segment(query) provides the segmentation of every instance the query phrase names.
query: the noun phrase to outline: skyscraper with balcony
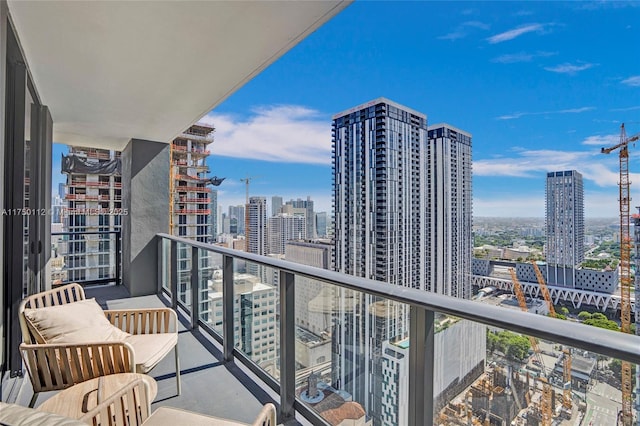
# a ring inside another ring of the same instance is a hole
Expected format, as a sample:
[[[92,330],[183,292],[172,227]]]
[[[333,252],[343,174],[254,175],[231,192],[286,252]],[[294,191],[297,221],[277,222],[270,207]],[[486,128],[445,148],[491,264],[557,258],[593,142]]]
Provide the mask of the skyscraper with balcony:
[[[427,252],[426,289],[433,292],[450,296],[467,299],[471,298],[471,265],[473,249],[472,230],[472,145],[471,134],[447,124],[437,124],[428,127],[428,142],[426,156],[428,174],[427,181],[427,222],[426,239],[428,247]]]
[[[68,156],[63,159],[62,172],[67,175],[65,199],[67,207],[62,209],[63,232],[78,233],[77,235],[70,235],[59,244],[60,253],[64,256],[65,268],[67,272],[67,280],[74,282],[100,280],[115,277],[116,247],[115,234],[98,234],[98,232],[112,232],[121,230],[122,200],[122,191],[120,164],[120,152],[100,149],[70,146]]]
[[[471,135],[446,123],[427,127],[427,116],[384,98],[380,98],[333,116],[333,186],[335,250],[335,269],[340,272],[369,278],[388,283],[461,298],[471,298],[471,262],[472,256]],[[334,336],[333,384],[352,394],[355,400],[361,402],[377,424],[386,409],[380,396],[389,389],[382,370],[383,343],[406,338],[408,323],[408,307],[371,298],[348,297],[344,292],[340,292],[338,305],[348,307],[337,314]]]
[[[209,179],[207,175],[209,171],[206,160],[210,153],[208,145],[213,143],[214,126],[198,123],[191,126],[171,142],[171,155],[170,228],[170,232],[174,235],[202,242],[210,242],[213,237],[211,222],[211,213],[210,206],[212,189],[208,187]],[[190,251],[181,246],[178,250],[178,264],[179,295],[185,302],[189,294],[190,285],[191,255]],[[212,267],[207,252],[201,251],[198,265],[201,272],[200,300],[204,304],[208,303],[206,282],[212,276]],[[203,307],[203,311],[207,311],[209,307]]]
[[[333,116],[333,201],[335,212],[334,232],[335,236],[335,269],[343,273],[373,279],[395,285],[427,290],[427,153],[427,116],[384,98],[379,98]],[[408,307],[388,301],[381,301],[369,296],[354,296],[343,290],[336,292],[338,309],[333,334],[332,374],[334,387],[350,393],[376,421],[381,418],[382,372],[381,361],[383,341],[405,337],[408,326]]]
[[[575,170],[547,172],[546,191],[546,260],[548,264],[562,266],[577,267],[584,259],[584,196],[582,175]]]

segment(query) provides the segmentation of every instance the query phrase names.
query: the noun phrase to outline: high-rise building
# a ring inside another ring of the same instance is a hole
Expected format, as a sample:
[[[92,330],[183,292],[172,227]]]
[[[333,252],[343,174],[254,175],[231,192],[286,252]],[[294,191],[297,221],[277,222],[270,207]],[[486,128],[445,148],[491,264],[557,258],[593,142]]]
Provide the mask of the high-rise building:
[[[426,289],[433,292],[450,296],[471,299],[471,263],[473,256],[472,221],[472,143],[471,134],[447,124],[436,124],[428,127],[428,142],[426,155],[428,176],[427,185],[427,227],[426,241],[428,246],[427,255]]]
[[[267,214],[266,197],[250,197],[248,206],[249,228],[247,231],[247,252],[263,255],[267,255],[268,248],[267,237]]]
[[[229,206],[229,214],[231,230],[231,234],[245,234],[245,205],[238,205],[236,206]]]
[[[333,201],[335,212],[335,270],[343,273],[382,281],[390,284],[426,290],[427,248],[426,236],[427,222],[427,117],[423,114],[383,98],[372,101],[333,116]],[[382,416],[382,345],[384,341],[405,337],[408,329],[408,307],[387,301],[379,301],[370,296],[354,296],[347,291],[337,290],[341,311],[337,312],[333,335],[332,373],[334,386],[352,395],[374,419],[375,425]]]
[[[271,201],[271,214],[272,216],[276,216],[277,214],[281,213],[281,209],[283,204],[283,198],[280,196],[272,196]]]
[[[304,213],[306,222],[307,234],[307,238],[315,238],[315,222],[314,203],[308,195],[306,200],[299,199],[295,200],[291,200],[286,202],[285,207],[291,207],[294,209],[304,209]],[[286,209],[281,212],[286,213],[290,213]]]
[[[548,264],[574,267],[579,265],[584,259],[584,195],[582,174],[574,170],[547,173],[546,190],[546,260]]]
[[[327,212],[318,212],[315,215],[316,237],[321,238],[325,238],[328,236],[327,219]]]
[[[427,180],[427,119],[425,115],[380,97],[373,101],[348,110],[333,117],[333,198],[335,213],[335,269],[341,272],[404,286],[426,290]]]
[[[320,281],[302,277],[296,277],[295,305],[306,307],[306,309],[295,309],[296,325],[320,337],[320,341],[331,332],[332,318],[336,308],[335,287]],[[309,240],[305,241],[290,241],[285,244],[285,260],[324,269],[331,269],[331,254],[333,246],[331,242],[319,240],[314,241]]]
[[[292,240],[306,239],[306,223],[304,218],[289,215],[281,213],[268,219],[269,254],[285,254],[285,243]]]
[[[210,242],[213,237],[211,224],[211,212],[210,208],[212,189],[208,187],[210,181],[207,175],[209,171],[206,160],[210,153],[208,146],[213,142],[214,127],[208,124],[198,123],[191,126],[171,142],[171,164],[172,178],[170,182],[171,199],[170,204],[170,232],[174,235],[202,242]],[[189,296],[192,253],[184,247],[180,247],[178,251],[178,295],[186,301]],[[199,288],[201,295],[200,299],[203,306],[208,304],[206,281],[210,279],[213,272],[213,267],[210,263],[209,254],[205,251],[200,251],[199,266],[201,281]],[[208,311],[208,305],[201,308]]]
[[[121,227],[122,202],[121,185],[120,152],[99,149],[78,147],[69,147],[69,154],[63,162],[62,172],[67,175],[65,200],[68,206],[63,209],[63,231],[80,233],[87,232],[119,231]],[[64,258],[68,281],[77,281],[101,280],[115,276],[115,248],[114,234],[86,234],[82,235],[70,235],[68,240],[59,244],[60,252]]]
[[[333,185],[335,260],[335,270],[388,283],[463,298],[471,298],[470,276],[472,253],[471,220],[471,134],[446,124],[427,127],[427,116],[382,97],[333,116]],[[389,418],[386,411],[390,406],[380,397],[391,398],[390,389],[398,390],[399,382],[389,383],[382,371],[383,343],[405,339],[408,328],[408,310],[406,306],[365,296],[349,298],[348,292],[339,291],[341,311],[337,312],[332,338],[334,350],[332,361],[333,385],[353,395],[354,399],[362,404],[377,426]],[[478,348],[470,357],[485,357]],[[405,415],[395,412],[396,420]],[[396,411],[404,408],[396,404]]]

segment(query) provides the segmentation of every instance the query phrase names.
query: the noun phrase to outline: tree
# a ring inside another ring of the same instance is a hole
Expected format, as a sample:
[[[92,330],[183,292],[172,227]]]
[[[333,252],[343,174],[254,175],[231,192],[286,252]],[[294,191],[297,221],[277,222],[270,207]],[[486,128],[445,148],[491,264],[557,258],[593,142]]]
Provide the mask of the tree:
[[[592,314],[586,311],[582,311],[578,314],[578,318],[580,321],[584,321],[588,319],[591,319]]]
[[[502,331],[495,333],[487,333],[487,348],[492,352],[497,350],[514,359],[521,361],[527,357],[530,346],[530,343],[527,337],[508,331]]]
[[[614,321],[609,320],[605,318],[603,319],[599,318],[595,318],[593,317],[584,321],[583,320],[583,324],[589,325],[610,330],[617,331],[619,330],[619,325]]]

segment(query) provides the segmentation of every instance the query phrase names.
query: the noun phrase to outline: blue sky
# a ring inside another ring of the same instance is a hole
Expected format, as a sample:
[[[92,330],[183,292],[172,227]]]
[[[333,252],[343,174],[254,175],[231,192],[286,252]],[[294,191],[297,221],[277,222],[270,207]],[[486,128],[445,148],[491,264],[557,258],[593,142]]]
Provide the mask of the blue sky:
[[[636,2],[494,2],[356,2],[261,73],[203,119],[215,125],[217,130],[209,162],[213,175],[228,177],[219,189],[219,203],[225,206],[244,203],[244,187],[239,178],[255,175],[250,195],[282,195],[285,199],[312,196],[319,211],[331,209],[331,115],[381,96],[427,114],[429,123],[447,122],[473,134],[474,177],[473,182],[475,216],[544,216],[544,191],[546,170],[578,169],[585,177],[585,210],[587,217],[617,216],[617,155],[600,155],[600,147],[618,142],[620,124],[625,121],[628,135],[640,132],[640,4]],[[640,153],[631,148],[632,197],[640,206]],[[59,147],[54,152],[54,171],[59,160]]]

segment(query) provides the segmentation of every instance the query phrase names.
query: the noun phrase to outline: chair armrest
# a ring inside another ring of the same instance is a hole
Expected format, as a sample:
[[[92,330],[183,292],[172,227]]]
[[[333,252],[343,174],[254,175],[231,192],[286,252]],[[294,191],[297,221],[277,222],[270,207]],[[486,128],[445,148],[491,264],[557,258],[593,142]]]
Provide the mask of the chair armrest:
[[[142,425],[144,421],[148,418],[151,410],[150,406],[148,386],[144,380],[139,379],[128,384],[112,395],[108,396],[105,400],[101,402],[94,408],[78,419],[90,425]]]
[[[101,376],[119,373],[135,372],[135,359],[133,347],[129,343],[121,342],[93,342],[80,344],[20,344],[20,351],[28,372],[35,392],[65,389],[75,384]]]
[[[130,334],[148,334],[171,333],[177,333],[177,315],[175,311],[169,308],[149,308],[145,309],[104,310],[104,312],[108,320],[116,327]]]
[[[261,411],[256,419],[252,425],[253,426],[276,426],[276,410],[275,405],[271,403],[266,403],[263,407]]]

